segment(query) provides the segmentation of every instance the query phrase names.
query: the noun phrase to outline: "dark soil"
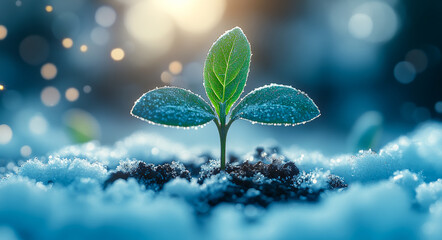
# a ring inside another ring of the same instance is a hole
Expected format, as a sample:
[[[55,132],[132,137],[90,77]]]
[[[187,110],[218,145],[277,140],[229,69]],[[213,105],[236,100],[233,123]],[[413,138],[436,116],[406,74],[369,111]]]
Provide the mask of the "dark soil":
[[[199,166],[193,165],[185,165],[174,162],[157,165],[149,164],[139,161],[126,166],[111,175],[105,183],[104,188],[119,179],[135,178],[138,182],[155,191],[161,191],[165,183],[177,178],[182,178],[190,181],[192,177],[197,178],[200,185],[206,184],[199,196],[193,203],[197,206],[207,206],[196,211],[205,212],[212,207],[224,202],[246,204],[252,204],[267,207],[271,202],[296,200],[307,201],[317,201],[321,193],[327,190],[342,189],[348,186],[341,177],[331,174],[326,177],[326,181],[322,180],[322,184],[318,186],[315,172],[308,173],[300,171],[294,162],[288,161],[282,162],[278,157],[279,149],[273,148],[266,152],[263,148],[257,148],[254,157],[254,164],[247,161],[242,161],[234,155],[230,155],[230,162],[227,166],[225,172],[221,172],[219,167],[212,166],[208,163]],[[209,162],[211,155],[203,156]],[[225,179],[219,182],[217,178]]]
[[[112,174],[108,180],[104,184],[105,188],[110,184],[119,179],[127,180],[130,176],[134,178],[140,183],[145,185],[147,189],[152,189],[158,191],[163,188],[164,184],[175,178],[182,178],[186,179],[190,181],[191,177],[190,172],[182,165],[176,163],[176,162],[161,164],[162,165],[147,164],[144,162],[139,161],[134,164],[136,166],[129,166],[123,171],[118,171]]]

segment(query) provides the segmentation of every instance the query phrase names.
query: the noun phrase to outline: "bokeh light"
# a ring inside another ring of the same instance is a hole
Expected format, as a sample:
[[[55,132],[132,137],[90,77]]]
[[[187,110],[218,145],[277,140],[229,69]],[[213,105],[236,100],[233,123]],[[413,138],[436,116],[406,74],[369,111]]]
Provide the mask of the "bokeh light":
[[[0,144],[6,144],[10,142],[13,136],[13,134],[12,130],[8,125],[4,124],[0,124]]]
[[[20,149],[20,153],[22,157],[27,157],[31,156],[32,152],[32,148],[30,146],[26,145],[22,146]]]
[[[30,146],[26,145],[22,146],[20,149],[20,153],[22,157],[29,157],[32,153],[32,148]]]
[[[123,49],[119,48],[116,48],[112,50],[110,54],[111,58],[115,61],[119,61],[123,60],[124,56],[125,58],[125,53]]]
[[[0,25],[0,40],[2,40],[6,38],[8,32],[6,27],[4,25]]]
[[[92,87],[89,85],[85,85],[83,88],[83,92],[86,93],[90,93],[92,91]]]
[[[98,24],[103,27],[109,27],[113,25],[115,23],[117,15],[115,11],[112,7],[108,6],[102,6],[98,8],[95,14],[95,20],[97,23]]]
[[[131,6],[126,13],[124,22],[128,32],[141,44],[144,46],[149,54],[145,57],[152,59],[165,53],[170,48],[174,38],[174,30],[172,21],[169,18],[164,12],[160,11],[153,5],[151,1],[139,1]]]
[[[100,126],[97,120],[89,113],[83,110],[79,109],[72,109],[68,110],[64,116],[64,122],[73,141],[81,143],[82,142],[87,142],[91,140],[99,138],[100,134]]]
[[[53,10],[53,6],[49,5],[48,4],[45,8],[46,12],[52,12]]]
[[[356,38],[361,38],[359,39],[367,38],[372,32],[373,28],[373,24],[372,20],[369,15],[358,13],[352,16],[349,21],[348,28],[349,28],[349,32]]]
[[[77,100],[78,100],[79,96],[79,92],[76,88],[70,87],[72,88],[68,88],[65,93],[65,96],[68,101],[73,102]]]
[[[413,65],[410,63],[406,61],[402,61],[397,64],[396,65],[394,69],[394,75],[397,81],[398,81],[403,84],[408,84],[412,82],[415,79],[416,75],[416,71]]]
[[[169,64],[169,70],[171,73],[176,75],[181,73],[183,68],[182,64],[180,64],[182,63],[178,61],[174,61]]]
[[[173,18],[178,26],[184,30],[193,33],[200,33],[205,32],[211,29],[219,23],[223,15],[225,10],[226,4],[225,0],[213,0],[209,1],[205,0],[156,0],[155,3],[159,6]]]
[[[364,3],[355,9],[355,15],[351,18],[355,23],[352,24],[353,28],[351,29],[353,30],[352,34],[355,36],[364,36],[364,40],[365,39],[372,42],[385,42],[391,40],[395,35],[398,30],[399,26],[399,20],[396,13],[391,6],[386,3],[377,1],[372,1]],[[355,19],[354,18],[355,16],[359,16]]]
[[[60,93],[57,88],[53,87],[47,87],[43,89],[41,93],[41,99],[44,105],[51,107],[56,106],[60,100]]]
[[[67,48],[71,48],[73,45],[73,40],[70,38],[64,38],[62,41],[62,43],[63,47]]]
[[[56,66],[52,63],[45,63],[41,68],[41,75],[44,79],[49,80],[51,80],[55,78],[57,74],[57,70]]]
[[[377,111],[385,117],[385,133],[380,144],[406,128],[411,129],[419,119],[441,120],[441,99],[438,94],[441,60],[439,34],[431,24],[440,18],[427,3],[414,4],[409,1],[390,0],[285,1],[274,3],[266,1],[184,0],[44,1],[12,0],[10,4],[1,4],[0,27],[0,66],[0,119],[15,131],[9,155],[20,155],[20,146],[29,145],[36,156],[54,149],[56,144],[38,145],[34,141],[47,136],[27,136],[29,120],[38,112],[47,120],[47,132],[69,144],[68,134],[59,116],[73,107],[79,107],[100,119],[103,130],[103,141],[106,145],[139,129],[127,111],[128,106],[143,91],[166,85],[186,88],[205,97],[202,75],[205,57],[213,41],[225,31],[235,26],[241,27],[249,39],[253,52],[250,75],[245,92],[271,82],[296,86],[308,92],[325,114],[308,129],[317,127],[338,132],[340,138],[346,140],[355,122],[366,111]],[[125,124],[119,131],[108,131],[113,124]],[[420,13],[429,11],[431,18],[421,18]],[[46,5],[52,6],[52,13],[46,11]],[[112,102],[112,109],[105,107]],[[389,127],[397,123],[395,130]],[[19,113],[27,110],[27,115]]]
[[[166,71],[165,71],[163,72],[162,72],[160,77],[162,82],[168,84],[169,84],[173,82],[174,78],[171,73],[170,73]]]
[[[80,46],[80,51],[83,52],[87,52],[88,48],[88,46],[84,44]]]
[[[29,121],[29,128],[30,132],[36,135],[41,135],[46,133],[48,128],[48,123],[46,119],[41,113],[34,115]]]

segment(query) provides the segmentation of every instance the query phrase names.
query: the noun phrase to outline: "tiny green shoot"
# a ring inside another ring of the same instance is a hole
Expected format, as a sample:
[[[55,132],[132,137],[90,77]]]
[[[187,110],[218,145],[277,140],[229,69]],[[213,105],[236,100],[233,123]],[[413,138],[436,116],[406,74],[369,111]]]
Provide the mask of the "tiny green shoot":
[[[150,123],[183,128],[198,127],[214,121],[218,129],[221,144],[220,165],[223,171],[226,166],[226,140],[228,131],[233,122],[238,119],[242,119],[261,124],[293,126],[306,123],[320,116],[320,111],[312,100],[305,93],[290,86],[271,84],[255,89],[244,97],[236,106],[232,107],[239,98],[244,89],[250,68],[251,51],[249,42],[240,27],[235,27],[222,35],[211,47],[205,62],[203,73],[205,91],[211,103],[212,107],[201,97],[187,90],[175,87],[163,87],[152,90],[142,95],[135,103],[131,111],[132,115]]]

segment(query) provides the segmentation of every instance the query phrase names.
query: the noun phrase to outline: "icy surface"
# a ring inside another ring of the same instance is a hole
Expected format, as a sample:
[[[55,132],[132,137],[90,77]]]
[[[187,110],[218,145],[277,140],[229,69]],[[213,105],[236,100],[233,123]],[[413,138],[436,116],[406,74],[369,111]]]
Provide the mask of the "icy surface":
[[[442,239],[442,134],[442,124],[432,123],[421,127],[409,135],[400,137],[385,146],[378,152],[366,151],[358,154],[328,157],[318,152],[310,152],[294,147],[272,155],[263,152],[247,159],[253,162],[262,159],[277,158],[285,162],[295,161],[302,177],[304,173],[310,173],[305,184],[311,187],[323,188],[329,174],[343,177],[349,186],[341,191],[326,191],[321,194],[320,201],[312,203],[300,201],[274,202],[266,208],[238,203],[222,203],[213,208],[210,213],[202,216],[195,213],[193,205],[202,197],[212,197],[229,187],[231,175],[217,174],[205,180],[203,184],[199,184],[194,176],[191,180],[178,177],[166,183],[161,191],[152,191],[132,178],[125,180],[120,179],[103,188],[103,184],[113,172],[129,166],[131,161],[142,161],[148,163],[160,163],[178,161],[186,164],[199,159],[200,151],[187,149],[176,143],[150,135],[136,134],[125,139],[110,147],[102,146],[96,143],[67,147],[56,152],[24,162],[17,166],[11,163],[4,168],[0,180],[0,239],[314,239]],[[258,196],[263,193],[251,187],[244,195],[248,197]],[[204,166],[207,172],[217,167],[216,161]],[[254,176],[258,182],[263,176],[258,174]]]
[[[303,92],[292,87],[283,85],[271,84],[256,89],[246,95],[236,107],[232,111],[232,118],[241,118],[256,123],[274,125],[294,125],[303,124],[312,120],[320,116],[320,111],[313,101]]]
[[[136,101],[131,111],[131,114],[136,117],[151,123],[177,127],[194,127],[206,124],[207,123],[215,118],[213,111],[207,103],[199,96],[187,90],[175,87],[161,87],[147,92]]]

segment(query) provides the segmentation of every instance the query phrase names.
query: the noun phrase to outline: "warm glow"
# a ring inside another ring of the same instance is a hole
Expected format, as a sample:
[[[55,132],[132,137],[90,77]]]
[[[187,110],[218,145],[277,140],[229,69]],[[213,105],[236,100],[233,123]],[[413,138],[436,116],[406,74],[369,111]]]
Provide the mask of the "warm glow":
[[[155,4],[168,13],[176,22],[179,27],[186,31],[194,33],[200,33],[205,32],[211,29],[217,25],[220,21],[224,13],[226,5],[225,0],[213,0],[209,1],[205,0],[155,0]]]
[[[170,47],[173,42],[174,35],[174,28],[173,23],[165,12],[160,10],[150,1],[139,1],[130,7],[126,13],[125,18],[125,25],[128,31],[139,43],[144,45],[147,49],[148,54],[144,56],[152,59],[165,53]]]
[[[111,58],[115,61],[120,61],[125,57],[125,53],[123,49],[119,48],[116,48],[112,50],[110,56],[111,54]]]
[[[64,38],[62,41],[62,43],[63,47],[67,48],[71,48],[73,45],[73,40],[70,38]]]
[[[44,105],[51,107],[56,106],[60,100],[60,92],[54,87],[46,87],[41,93],[41,99]]]
[[[162,82],[168,84],[170,84],[173,80],[173,76],[168,72],[166,71],[162,73],[160,77]]]
[[[4,90],[5,89],[3,85],[0,84],[0,91]]]
[[[80,46],[80,51],[82,52],[86,52],[88,49],[87,45],[84,45],[84,44]]]
[[[43,65],[41,69],[41,74],[43,78],[47,80],[51,80],[55,78],[57,74],[57,69],[55,65],[51,63],[47,63]]]
[[[52,12],[53,11],[53,7],[51,5],[47,5],[45,8],[46,11],[48,12]]]
[[[79,91],[75,88],[70,88],[66,90],[65,95],[66,99],[71,102],[72,102],[76,101],[79,97]]]
[[[7,34],[7,29],[4,25],[0,25],[0,40],[2,40],[6,38]]]
[[[174,61],[169,64],[169,70],[171,73],[176,75],[181,73],[182,71],[183,66],[182,65],[179,61]]]

